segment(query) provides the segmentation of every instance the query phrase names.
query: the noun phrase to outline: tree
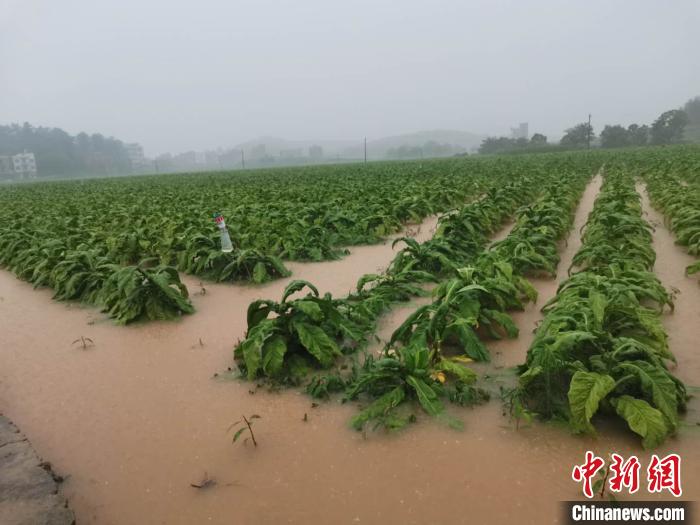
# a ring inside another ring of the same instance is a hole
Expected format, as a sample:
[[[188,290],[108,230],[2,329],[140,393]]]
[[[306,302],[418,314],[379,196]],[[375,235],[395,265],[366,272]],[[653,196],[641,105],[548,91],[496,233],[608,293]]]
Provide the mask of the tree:
[[[533,146],[543,146],[547,144],[547,137],[544,135],[540,133],[536,133],[531,137],[530,142]]]
[[[593,127],[587,123],[580,123],[573,127],[566,130],[565,134],[560,141],[560,144],[564,146],[579,147],[587,146],[587,144],[595,138]]]
[[[526,153],[530,150],[536,150],[539,148],[549,148],[547,141],[547,137],[539,133],[535,133],[530,140],[523,137],[519,138],[501,137],[489,137],[483,140],[479,148],[479,153],[484,154],[490,154],[516,152]]]
[[[504,137],[488,137],[483,140],[479,148],[479,153],[484,154],[490,154],[513,150],[516,148],[516,143],[515,139]]]
[[[601,147],[606,148],[614,148],[629,146],[629,134],[627,129],[620,125],[606,125],[600,135],[601,143]]]
[[[657,145],[672,144],[681,142],[683,138],[683,132],[685,127],[688,123],[688,115],[682,110],[670,110],[661,114],[652,125],[651,130],[651,143]]]
[[[25,150],[34,153],[39,169],[39,176],[50,175],[65,175],[111,173],[128,173],[130,169],[128,155],[121,141],[96,134],[91,136],[80,132],[75,138],[58,128],[35,127],[25,122],[22,126],[15,124],[0,127],[0,155],[14,155]]]
[[[689,123],[696,125],[700,125],[700,95],[694,98],[689,100],[684,106],[683,110],[687,115]]]
[[[634,146],[643,146],[647,144],[648,140],[649,131],[649,127],[645,125],[640,126],[636,124],[631,124],[627,129],[629,145]]]

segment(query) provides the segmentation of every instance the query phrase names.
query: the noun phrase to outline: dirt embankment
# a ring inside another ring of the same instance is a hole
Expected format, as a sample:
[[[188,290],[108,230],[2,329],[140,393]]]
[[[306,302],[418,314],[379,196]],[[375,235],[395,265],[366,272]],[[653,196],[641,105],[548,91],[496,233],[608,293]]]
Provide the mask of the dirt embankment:
[[[57,484],[63,480],[53,472],[50,464],[42,462],[36,454],[25,436],[4,416],[0,415],[0,520],[3,525],[71,525],[75,523],[75,518],[64,497],[59,492]]]

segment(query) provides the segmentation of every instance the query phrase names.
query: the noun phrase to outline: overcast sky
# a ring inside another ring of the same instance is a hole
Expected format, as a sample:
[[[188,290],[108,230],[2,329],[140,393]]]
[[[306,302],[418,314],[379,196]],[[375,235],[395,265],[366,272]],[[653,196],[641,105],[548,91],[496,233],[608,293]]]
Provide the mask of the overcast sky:
[[[428,129],[456,129],[487,134],[507,134],[511,125],[528,120],[531,129],[557,138],[565,127],[584,120],[590,111],[597,131],[606,123],[649,122],[664,110],[676,107],[700,92],[700,0],[475,1],[351,0],[240,1],[236,0],[0,0],[0,123],[22,122],[63,128],[72,133],[85,130],[144,144],[146,155],[230,146],[262,134],[294,139],[354,139],[366,135],[370,138]]]

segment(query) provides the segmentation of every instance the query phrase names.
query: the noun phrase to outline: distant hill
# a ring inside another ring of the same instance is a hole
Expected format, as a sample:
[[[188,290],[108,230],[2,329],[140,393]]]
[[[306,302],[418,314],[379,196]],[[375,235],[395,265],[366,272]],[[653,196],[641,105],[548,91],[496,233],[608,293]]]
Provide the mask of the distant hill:
[[[264,136],[235,145],[233,149],[238,150],[242,149],[247,152],[252,152],[256,147],[264,146],[265,154],[275,157],[285,153],[300,151],[302,156],[308,155],[308,149],[312,146],[316,145],[322,147],[325,155],[332,156],[336,156],[346,149],[353,146],[358,143],[354,141],[332,140],[288,140],[280,137]]]
[[[368,157],[372,159],[381,159],[386,158],[389,150],[405,147],[420,147],[429,142],[452,145],[455,150],[470,152],[473,148],[477,148],[486,136],[464,131],[454,130],[426,130],[411,133],[368,140],[367,145]],[[313,145],[317,145],[323,148],[324,157],[355,158],[362,158],[364,153],[362,137],[355,141],[343,140],[289,140],[277,137],[264,136],[237,145],[233,148],[239,151],[242,147],[247,153],[264,144],[265,154],[275,157],[283,153],[300,152],[305,157],[308,153],[308,148]]]

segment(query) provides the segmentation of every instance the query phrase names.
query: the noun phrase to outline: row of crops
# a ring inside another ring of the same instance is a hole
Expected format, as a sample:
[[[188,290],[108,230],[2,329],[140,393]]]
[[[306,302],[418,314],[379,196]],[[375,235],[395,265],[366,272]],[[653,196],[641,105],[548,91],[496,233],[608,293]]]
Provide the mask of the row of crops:
[[[575,431],[594,433],[592,419],[598,412],[616,415],[625,420],[630,429],[641,436],[646,447],[655,447],[677,429],[679,412],[685,407],[686,387],[668,369],[668,362],[675,362],[660,317],[665,306],[673,308],[672,298],[653,273],[655,258],[650,225],[642,218],[640,196],[636,191],[634,178],[627,172],[611,166],[607,168],[605,181],[585,228],[582,247],[575,255],[573,264],[579,270],[561,284],[555,297],[544,306],[545,317],[528,352],[526,362],[520,368],[518,396],[525,407],[544,417],[567,420]]]
[[[685,158],[685,162],[672,162],[663,156],[653,162],[647,162],[644,172],[644,178],[649,196],[654,207],[663,213],[667,221],[669,227],[673,232],[679,245],[684,246],[689,254],[700,258],[700,156],[688,154]],[[700,261],[687,267],[686,273],[690,275],[700,272]]]
[[[194,311],[179,273],[193,274],[203,279],[222,282],[240,281],[258,283],[290,275],[282,260],[327,260],[342,256],[349,245],[378,242],[408,222],[417,222],[432,214],[450,211],[516,177],[536,174],[555,166],[560,161],[524,161],[517,159],[451,159],[422,162],[301,168],[281,170],[132,178],[6,186],[0,193],[0,265],[38,287],[52,287],[56,299],[78,301],[100,307],[121,324],[142,319],[169,319]],[[232,253],[222,253],[212,215],[214,211],[225,214],[235,249]],[[452,265],[459,262],[454,253],[445,253],[442,264],[452,256]],[[407,256],[407,261],[425,255],[417,252]]]
[[[455,426],[460,421],[446,415],[443,398],[462,406],[484,401],[489,395],[476,385],[477,376],[465,363],[491,359],[483,340],[518,336],[518,330],[508,312],[521,309],[538,296],[525,275],[554,275],[559,258],[558,243],[570,228],[576,205],[593,171],[589,157],[570,163],[568,169],[520,178],[441,219],[436,237],[422,245],[412,242],[398,254],[384,275],[361,276],[355,293],[344,298],[320,297],[313,284],[296,280],[286,290],[280,303],[266,300],[256,301],[249,306],[247,336],[233,352],[240,368],[250,380],[264,378],[277,382],[297,384],[307,380],[306,391],[315,397],[326,397],[335,392],[343,392],[345,400],[361,400],[365,407],[351,422],[359,430],[369,424],[395,429],[412,421],[413,400],[428,414],[446,419]],[[396,330],[379,356],[365,353],[363,362],[353,356],[371,339],[378,317],[395,303],[425,293],[421,283],[440,283],[433,292],[433,302],[419,308]],[[507,238],[488,247],[488,236],[515,214],[517,222]],[[290,298],[305,288],[311,290],[304,297]]]
[[[522,178],[502,188],[494,190],[481,199],[465,206],[457,213],[441,218],[435,237],[421,245],[410,239],[402,239],[409,245],[397,254],[384,275],[368,274],[358,279],[357,292],[343,299],[333,299],[328,293],[321,298],[314,284],[303,281],[293,281],[286,289],[279,303],[268,300],[257,300],[248,307],[248,324],[247,337],[237,348],[235,354],[250,380],[260,375],[293,383],[306,373],[305,363],[328,367],[344,352],[351,352],[367,342],[367,334],[373,331],[377,318],[395,302],[424,294],[421,283],[433,282],[466,262],[487,240],[486,234],[498,228],[519,203],[528,199],[533,193],[531,179]],[[306,297],[290,301],[289,296],[307,287],[311,291]]]
[[[509,313],[538,298],[528,276],[556,276],[561,242],[570,230],[574,213],[583,190],[597,168],[605,164],[604,183],[583,231],[581,249],[574,255],[570,277],[561,282],[556,295],[542,309],[544,316],[523,364],[518,367],[515,386],[500,390],[501,400],[515,418],[539,418],[566,422],[573,432],[594,434],[597,421],[618,418],[651,449],[676,432],[688,397],[685,385],[670,370],[676,364],[662,322],[662,313],[673,311],[673,298],[653,273],[656,256],[652,246],[652,229],[642,216],[641,198],[635,185],[644,179],[653,203],[664,212],[679,242],[697,255],[699,207],[695,177],[698,156],[695,150],[671,149],[661,152],[630,152],[568,159],[568,170],[519,179],[442,219],[436,237],[421,245],[412,240],[396,257],[385,274],[362,276],[355,292],[344,298],[320,297],[312,283],[296,281],[289,286],[280,303],[262,300],[249,305],[247,337],[236,346],[234,356],[241,371],[251,380],[305,385],[307,394],[323,398],[339,393],[343,401],[357,401],[361,409],[350,421],[355,429],[377,428],[398,429],[415,420],[416,409],[458,428],[462,424],[445,403],[467,406],[487,401],[494,393],[469,364],[490,359],[488,340],[517,337],[519,330]],[[431,303],[419,307],[397,328],[379,353],[363,351],[375,332],[378,318],[395,304],[424,294],[432,286]],[[488,237],[514,213],[517,223],[505,239],[489,246]],[[677,167],[673,159],[681,157],[682,173],[668,174]],[[649,160],[654,169],[639,170]]]

